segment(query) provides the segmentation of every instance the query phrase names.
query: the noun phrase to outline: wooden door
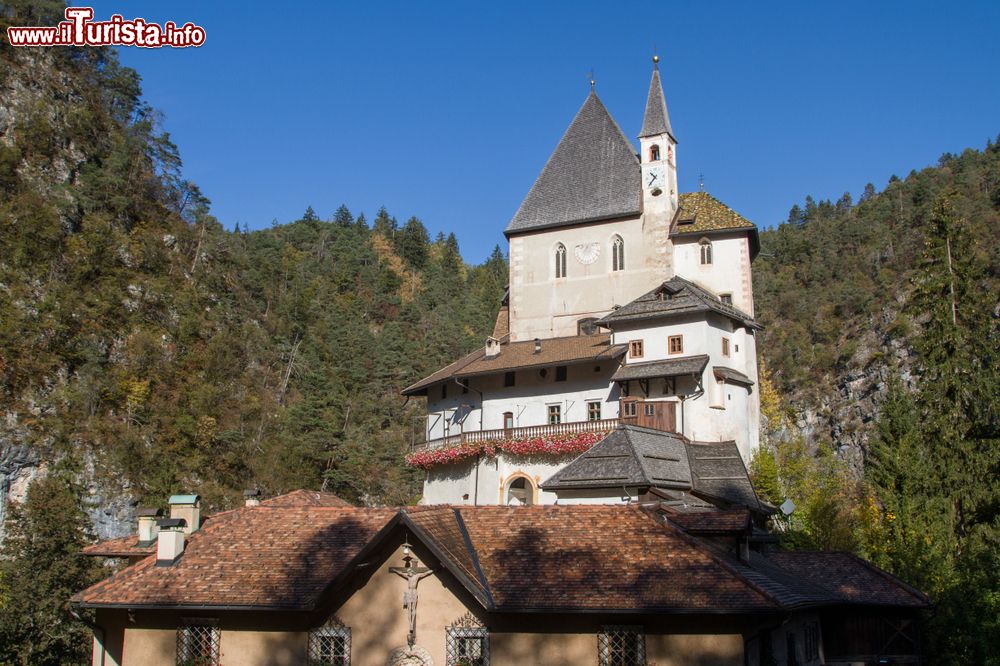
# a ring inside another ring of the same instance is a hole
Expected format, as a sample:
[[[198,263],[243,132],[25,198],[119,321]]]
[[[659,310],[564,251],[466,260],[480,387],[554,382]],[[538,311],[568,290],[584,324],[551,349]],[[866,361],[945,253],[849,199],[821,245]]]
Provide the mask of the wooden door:
[[[637,425],[649,428],[670,432],[676,432],[676,403],[661,401],[637,401],[636,409],[637,413]]]

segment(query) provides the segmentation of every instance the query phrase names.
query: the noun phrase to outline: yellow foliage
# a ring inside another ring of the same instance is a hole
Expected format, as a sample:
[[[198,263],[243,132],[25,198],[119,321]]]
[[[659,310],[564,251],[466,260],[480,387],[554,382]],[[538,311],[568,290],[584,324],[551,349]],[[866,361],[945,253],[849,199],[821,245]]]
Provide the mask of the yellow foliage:
[[[132,377],[123,380],[122,389],[125,396],[126,404],[130,412],[134,412],[145,404],[149,396],[150,390],[150,383],[148,379],[140,379]]]
[[[395,252],[390,241],[379,233],[371,233],[371,244],[381,262],[388,266],[391,270],[399,276],[403,283],[400,292],[400,297],[403,303],[411,302],[421,287],[421,277],[414,272],[408,271],[403,261]]]
[[[769,429],[773,431],[781,428],[785,422],[785,411],[782,398],[774,385],[766,364],[762,359],[759,371],[759,390],[761,414],[766,418]]]

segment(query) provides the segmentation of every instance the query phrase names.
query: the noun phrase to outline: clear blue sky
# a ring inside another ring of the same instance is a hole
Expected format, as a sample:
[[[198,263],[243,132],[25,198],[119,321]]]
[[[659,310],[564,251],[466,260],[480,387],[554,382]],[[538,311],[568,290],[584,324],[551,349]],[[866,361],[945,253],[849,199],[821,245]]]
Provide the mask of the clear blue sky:
[[[681,191],[695,190],[703,172],[707,189],[763,228],[774,225],[807,195],[835,199],[848,190],[856,197],[869,180],[881,190],[890,176],[934,164],[942,152],[982,146],[1000,132],[1000,49],[996,45],[999,2],[731,2],[523,2],[477,3],[355,2],[292,3],[102,0],[95,4],[98,19],[116,13],[158,21],[192,21],[207,28],[206,46],[185,50],[122,49],[122,60],[142,74],[146,99],[165,114],[164,125],[180,148],[187,177],[201,185],[223,225],[258,228],[298,218],[309,204],[326,218],[342,203],[371,219],[381,204],[402,221],[416,214],[433,233],[455,231],[467,261],[481,262],[497,242],[506,250],[502,231],[586,95],[588,69],[595,69],[598,93],[629,137],[639,132],[654,46],[659,50],[669,111],[677,138]]]

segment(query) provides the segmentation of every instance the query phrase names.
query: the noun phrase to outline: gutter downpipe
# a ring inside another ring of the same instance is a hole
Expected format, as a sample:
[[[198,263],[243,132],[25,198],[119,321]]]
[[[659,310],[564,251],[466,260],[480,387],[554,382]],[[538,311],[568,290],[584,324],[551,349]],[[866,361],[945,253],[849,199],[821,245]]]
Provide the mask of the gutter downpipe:
[[[71,615],[77,620],[91,628],[99,642],[101,647],[100,660],[99,665],[104,666],[106,650],[105,641],[106,636],[104,629],[95,623],[81,616],[77,611],[77,610],[71,607],[69,610]]]
[[[482,391],[475,389],[468,384],[461,382],[458,378],[454,379],[455,383],[464,388],[469,390],[474,391],[480,395],[480,406],[479,410],[480,414],[480,433],[483,429],[484,395]],[[478,506],[478,491],[479,469],[481,461],[481,455],[477,455],[476,463],[474,487],[473,502],[473,506]]]

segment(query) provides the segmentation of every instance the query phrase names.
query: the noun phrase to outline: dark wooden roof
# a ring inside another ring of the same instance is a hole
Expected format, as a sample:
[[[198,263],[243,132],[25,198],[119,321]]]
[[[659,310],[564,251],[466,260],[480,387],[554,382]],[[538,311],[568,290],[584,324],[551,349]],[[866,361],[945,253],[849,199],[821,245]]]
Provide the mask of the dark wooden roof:
[[[713,312],[729,318],[743,326],[758,329],[763,328],[749,315],[730,304],[722,303],[718,296],[706,289],[686,279],[675,276],[638,298],[618,308],[598,321],[598,325],[608,328],[613,328],[619,323],[690,314]]]
[[[623,356],[628,348],[625,344],[611,345],[610,334],[572,336],[539,340],[540,350],[536,353],[535,340],[519,341],[500,345],[500,353],[493,357],[486,357],[483,347],[404,389],[402,395],[416,395],[424,393],[429,386],[443,381],[519,370],[613,360]]]
[[[709,358],[708,354],[662,360],[634,363],[628,362],[615,372],[612,379],[618,381],[658,378],[663,377],[674,377],[684,375],[701,375],[707,365]]]
[[[688,489],[692,487],[691,476],[685,442],[679,435],[635,426],[619,426],[591,448],[542,483],[542,489],[553,493],[559,490],[593,488],[651,487],[656,486]]]

